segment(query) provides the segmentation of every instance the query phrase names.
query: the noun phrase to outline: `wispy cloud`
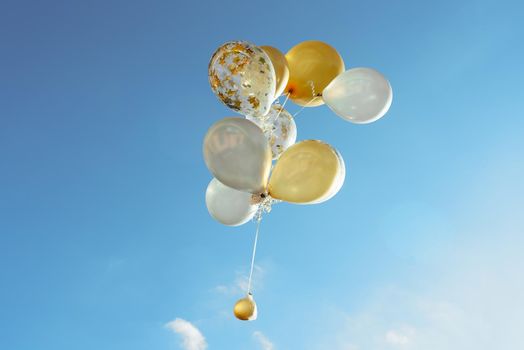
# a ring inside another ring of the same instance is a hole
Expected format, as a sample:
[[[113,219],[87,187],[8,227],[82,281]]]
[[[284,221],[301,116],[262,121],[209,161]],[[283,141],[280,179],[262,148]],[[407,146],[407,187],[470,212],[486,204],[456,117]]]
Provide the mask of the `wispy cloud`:
[[[405,350],[524,349],[524,339],[522,335],[524,307],[524,284],[522,248],[524,244],[524,221],[521,216],[524,205],[524,187],[521,180],[524,175],[523,163],[513,160],[505,164],[485,165],[475,173],[472,188],[457,196],[455,204],[449,206],[456,216],[449,216],[449,224],[444,226],[446,232],[431,241],[441,241],[440,249],[434,250],[432,246],[417,245],[417,255],[423,257],[427,253],[434,254],[435,259],[423,259],[424,264],[422,269],[405,281],[396,282],[394,286],[382,286],[360,303],[359,309],[345,314],[339,310],[333,311],[339,319],[345,319],[334,334],[324,339],[319,349],[331,348],[339,350],[358,349],[389,350],[400,349]],[[431,224],[422,222],[413,229],[423,235],[433,234]],[[486,169],[495,169],[492,174],[482,173]]]
[[[524,279],[522,275],[523,258],[519,248],[523,246],[524,240],[516,231],[512,234],[497,232],[499,241],[496,246],[489,240],[482,242],[479,237],[485,235],[479,232],[476,243],[467,242],[467,248],[457,247],[461,257],[448,256],[444,268],[439,270],[431,277],[432,283],[425,285],[419,290],[414,290],[406,286],[384,287],[370,296],[357,312],[348,313],[339,317],[345,320],[334,335],[335,342],[326,338],[322,347],[340,350],[357,349],[391,350],[395,349],[410,350],[454,350],[475,349],[479,350],[524,348],[524,339],[521,332],[524,326],[522,315],[524,311]]]
[[[253,336],[257,341],[262,349],[265,350],[274,350],[275,348],[274,344],[261,332],[259,331],[255,331],[253,334]]]
[[[203,335],[198,328],[197,328],[191,323],[181,318],[177,318],[170,322],[165,325],[166,327],[182,337],[182,346],[184,350],[203,350],[207,349],[207,343]]]
[[[216,292],[228,296],[237,296],[246,293],[248,286],[248,275],[237,271],[235,279],[231,283],[219,285],[212,289]],[[258,265],[254,265],[253,282],[253,289],[257,289],[261,287],[265,274],[265,269]]]
[[[415,333],[415,328],[405,326],[400,329],[392,329],[387,331],[385,335],[385,339],[386,343],[390,344],[399,348],[407,347],[413,340]]]

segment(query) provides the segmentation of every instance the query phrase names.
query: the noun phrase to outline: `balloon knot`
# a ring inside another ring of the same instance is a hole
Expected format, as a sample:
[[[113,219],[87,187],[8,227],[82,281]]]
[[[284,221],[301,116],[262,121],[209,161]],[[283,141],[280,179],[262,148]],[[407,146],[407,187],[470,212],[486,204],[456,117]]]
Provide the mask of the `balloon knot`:
[[[258,204],[262,203],[265,198],[266,198],[266,194],[265,193],[261,193],[259,194],[253,194],[251,198],[251,204],[255,205]]]
[[[258,205],[258,208],[253,220],[256,221],[260,221],[262,218],[263,214],[268,213],[270,212],[274,203],[280,202],[280,200],[275,199],[271,197],[268,193],[262,193],[258,194],[253,194],[251,199],[251,203],[254,205]]]

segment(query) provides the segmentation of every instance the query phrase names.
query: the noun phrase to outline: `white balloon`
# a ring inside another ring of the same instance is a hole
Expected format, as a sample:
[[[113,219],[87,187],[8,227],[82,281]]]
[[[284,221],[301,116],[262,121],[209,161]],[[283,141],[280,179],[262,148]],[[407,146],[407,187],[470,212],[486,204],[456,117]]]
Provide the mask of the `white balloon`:
[[[263,131],[271,148],[273,159],[278,159],[284,151],[296,142],[297,134],[296,124],[292,115],[279,104],[275,103],[272,106],[268,114],[264,119],[249,116],[245,117],[259,126]]]
[[[228,186],[238,190],[257,194],[264,193],[267,185],[271,164],[271,150],[264,134],[258,126],[244,118],[225,118],[212,125],[205,136],[203,149],[205,162],[208,168],[219,181]]]
[[[358,124],[364,124],[374,122],[383,116],[388,110],[392,102],[392,89],[390,83],[382,74],[371,68],[354,68],[344,72],[335,78],[324,90],[322,94],[324,102],[339,116],[351,122]]]
[[[225,185],[216,179],[215,178],[210,181],[206,191],[206,206],[211,216],[219,222],[225,225],[232,226],[239,226],[249,221],[256,213],[258,205],[252,204],[251,200],[252,194],[236,190]]]

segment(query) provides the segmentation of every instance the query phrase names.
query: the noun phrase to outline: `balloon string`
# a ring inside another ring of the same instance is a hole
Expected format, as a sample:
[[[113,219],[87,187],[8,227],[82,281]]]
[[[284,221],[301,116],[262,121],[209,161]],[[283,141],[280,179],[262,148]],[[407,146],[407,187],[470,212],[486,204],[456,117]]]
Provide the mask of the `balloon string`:
[[[248,294],[251,295],[252,290],[252,279],[254,267],[257,245],[259,233],[261,218],[257,218],[257,224],[253,249],[251,263],[249,278],[248,283]]]
[[[307,107],[316,99],[322,96],[315,96],[305,105],[297,112],[293,115],[293,119],[294,118],[298,115]]]
[[[288,101],[290,96],[290,92],[289,91],[286,95],[286,97],[282,105],[282,107],[286,107],[285,106]]]
[[[275,119],[276,121],[283,110],[289,98],[290,94],[289,91],[286,95],[286,97],[283,104],[282,104],[280,109],[279,110],[278,114],[276,115]]]

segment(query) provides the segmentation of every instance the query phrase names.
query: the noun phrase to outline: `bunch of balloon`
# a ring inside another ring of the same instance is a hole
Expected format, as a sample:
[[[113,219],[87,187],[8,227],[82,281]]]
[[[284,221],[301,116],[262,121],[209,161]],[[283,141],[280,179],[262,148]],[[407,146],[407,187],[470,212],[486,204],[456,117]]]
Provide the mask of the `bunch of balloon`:
[[[390,107],[392,99],[391,86],[384,76],[371,68],[355,68],[345,71],[344,61],[334,48],[320,41],[308,41],[298,44],[285,54],[271,46],[258,46],[245,41],[230,41],[219,47],[212,56],[208,70],[211,89],[222,103],[244,117],[231,117],[220,120],[210,127],[204,139],[203,152],[206,165],[214,177],[209,184],[206,193],[206,205],[211,216],[223,225],[238,226],[252,220],[256,222],[256,229],[246,296],[238,301],[234,309],[235,316],[241,320],[254,320],[257,316],[257,307],[252,294],[252,277],[261,219],[264,214],[270,212],[273,204],[282,201],[299,204],[317,204],[330,199],[341,189],[345,178],[345,164],[339,152],[328,144],[318,140],[308,140],[297,142],[297,127],[293,116],[284,108],[288,98],[303,108],[319,106],[325,103],[339,116],[353,123],[369,123],[382,117]],[[278,99],[282,94],[286,97],[282,105]]]

